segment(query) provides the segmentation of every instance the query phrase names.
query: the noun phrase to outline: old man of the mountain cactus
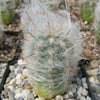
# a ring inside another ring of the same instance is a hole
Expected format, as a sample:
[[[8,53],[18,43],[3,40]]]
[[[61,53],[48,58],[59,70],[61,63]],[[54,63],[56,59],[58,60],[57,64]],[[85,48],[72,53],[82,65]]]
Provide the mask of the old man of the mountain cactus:
[[[49,11],[47,9],[36,2],[35,4],[34,1],[36,0],[32,0],[32,3],[27,6],[24,13],[22,13],[22,17],[21,21],[23,26],[24,32],[24,38],[28,40],[29,41],[24,41],[23,52],[22,56],[25,61],[26,61],[27,71],[26,73],[29,77],[30,82],[34,88],[35,92],[41,97],[43,97],[49,99],[53,98],[57,95],[59,94],[63,94],[67,89],[69,87],[69,83],[73,74],[74,74],[73,70],[71,70],[71,68],[75,69],[77,65],[78,60],[81,59],[82,47],[81,45],[82,41],[78,41],[78,38],[81,37],[81,34],[79,34],[79,28],[73,22],[73,27],[71,21],[70,23],[69,13],[67,12],[68,17],[64,17],[62,16]]]

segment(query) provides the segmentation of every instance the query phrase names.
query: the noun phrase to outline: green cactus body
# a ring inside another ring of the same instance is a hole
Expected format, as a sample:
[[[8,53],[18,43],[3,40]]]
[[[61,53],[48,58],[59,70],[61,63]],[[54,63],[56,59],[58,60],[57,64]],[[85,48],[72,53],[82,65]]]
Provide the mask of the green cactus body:
[[[33,52],[38,52],[38,55],[36,56],[34,56],[34,60],[36,61],[36,65],[34,64],[31,65],[33,66],[37,66],[34,68],[37,70],[33,70],[31,73],[34,78],[39,79],[37,80],[32,81],[32,85],[33,85],[36,92],[40,97],[44,97],[49,99],[54,97],[58,94],[63,94],[65,91],[67,87],[66,85],[68,85],[68,81],[66,82],[64,82],[65,74],[66,70],[68,70],[67,66],[66,65],[66,58],[64,54],[65,51],[68,46],[71,47],[72,45],[68,39],[67,41],[67,39],[62,42],[64,43],[59,42],[59,40],[63,40],[63,38],[62,38],[58,35],[58,36],[54,37],[56,36],[51,37],[49,36],[40,36],[38,39],[43,42],[42,43],[39,47],[38,45],[39,43],[39,41],[32,51]],[[29,59],[33,59],[33,57],[31,58]],[[37,61],[35,60],[36,58],[37,60]],[[35,45],[35,42],[34,43]],[[51,42],[53,43],[50,43]],[[38,48],[38,51],[37,49]]]
[[[13,21],[14,17],[15,12],[14,14],[14,8],[11,6],[13,6],[12,3],[13,5],[12,1],[5,1],[7,2],[2,2],[0,5],[1,10],[0,13],[0,18],[3,24],[9,24]]]
[[[3,44],[2,45],[3,42],[2,37],[3,39],[3,34],[0,30],[0,48],[2,48]]]
[[[100,23],[99,21],[96,33],[97,43],[100,44]]]
[[[15,6],[16,8],[19,4],[19,0],[14,0]]]
[[[81,10],[80,14],[82,19],[84,20],[82,21],[87,21],[88,23],[92,23],[94,20],[94,13],[96,5],[96,3],[94,2],[90,2],[88,1],[84,3],[81,5]]]
[[[0,36],[0,48],[2,48],[2,40]]]

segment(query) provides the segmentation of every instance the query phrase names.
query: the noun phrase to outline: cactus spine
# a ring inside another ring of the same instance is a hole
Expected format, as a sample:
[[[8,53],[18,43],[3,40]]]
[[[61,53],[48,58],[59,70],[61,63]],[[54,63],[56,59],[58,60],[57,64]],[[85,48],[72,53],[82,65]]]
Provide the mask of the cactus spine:
[[[13,21],[14,17],[14,4],[12,0],[1,0],[0,3],[0,11],[1,9],[0,14],[0,18],[3,24],[9,24]]]
[[[30,81],[36,92],[40,97],[44,97],[48,99],[54,98],[55,96],[59,94],[63,94],[67,89],[67,88],[69,85],[70,77],[71,77],[73,73],[69,73],[71,69],[70,70],[70,66],[73,66],[75,68],[77,64],[76,64],[79,59],[80,59],[81,49],[82,51],[81,45],[81,41],[74,41],[74,43],[73,44],[72,40],[78,39],[80,34],[78,34],[79,31],[75,24],[74,23],[72,28],[71,25],[71,21],[69,24],[69,19],[61,16],[61,15],[56,14],[49,11],[44,7],[39,4],[35,3],[37,4],[35,6],[29,5],[28,9],[26,6],[25,12],[22,15],[22,21],[24,32],[27,34],[24,34],[24,38],[25,38],[31,41],[30,42],[24,41],[23,52],[23,58],[27,63],[27,70],[28,70],[26,74],[29,76]],[[34,2],[33,2],[30,4],[34,4]],[[70,29],[71,27],[71,31]]]

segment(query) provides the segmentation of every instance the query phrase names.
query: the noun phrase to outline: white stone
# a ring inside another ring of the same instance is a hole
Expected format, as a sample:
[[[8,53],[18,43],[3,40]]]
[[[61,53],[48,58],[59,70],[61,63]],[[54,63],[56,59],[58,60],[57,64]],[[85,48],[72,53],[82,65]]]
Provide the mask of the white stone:
[[[17,79],[12,79],[9,83],[10,85],[14,85],[13,84],[16,80]]]
[[[88,89],[88,87],[87,83],[83,83],[83,87],[87,89]]]
[[[45,100],[45,98],[39,97],[39,98],[34,99],[36,100]]]
[[[21,76],[22,78],[22,74],[17,74],[16,79],[16,84],[21,84],[22,83]]]
[[[85,88],[82,88],[82,94],[85,96],[87,96],[88,92]]]
[[[91,83],[95,83],[94,77],[90,77],[89,80]]]
[[[63,100],[63,97],[61,95],[57,95],[55,99],[58,100]]]
[[[70,95],[66,94],[64,95],[64,99],[66,99],[70,97],[68,96]]]
[[[21,65],[23,64],[23,62],[21,58],[19,61],[18,59],[18,64]]]
[[[87,100],[91,100],[92,99],[88,96],[87,95]]]
[[[17,93],[16,95],[15,93],[15,99],[20,98],[18,97],[22,97],[22,94],[21,93]]]
[[[80,99],[81,100],[87,100],[85,97],[81,96]]]
[[[8,86],[8,90],[9,88],[11,91],[15,88],[12,86]]]
[[[68,96],[73,96],[73,94],[70,90],[68,94],[70,95]]]
[[[98,68],[95,69],[87,70],[87,74],[90,76],[93,76],[98,74]]]
[[[86,78],[83,78],[81,79],[83,83],[86,83]]]
[[[11,72],[12,70],[13,72],[15,67],[11,65],[10,68]]]
[[[80,87],[77,92],[78,96],[81,97],[82,91],[82,87]]]
[[[23,90],[22,92],[22,96],[25,98],[27,98],[28,93],[31,93],[27,90]]]

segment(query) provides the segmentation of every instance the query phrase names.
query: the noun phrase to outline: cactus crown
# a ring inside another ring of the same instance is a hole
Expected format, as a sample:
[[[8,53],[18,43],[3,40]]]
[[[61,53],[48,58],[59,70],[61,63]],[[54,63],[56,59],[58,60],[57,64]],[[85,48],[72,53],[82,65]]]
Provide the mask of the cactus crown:
[[[74,41],[72,40],[77,40],[80,36],[81,38],[81,34],[78,34],[79,30],[78,31],[79,28],[74,23],[71,27],[72,24],[69,19],[67,15],[67,17],[62,17],[62,16],[49,11],[44,7],[39,4],[37,6],[37,4],[33,7],[33,4],[35,3],[31,3],[32,5],[28,5],[28,8],[26,8],[24,13],[22,15],[22,21],[24,32],[25,32],[24,37],[25,39],[30,40],[30,42],[24,41],[23,52],[23,58],[26,60],[27,64],[27,68],[28,70],[27,75],[28,75],[32,85],[33,85],[35,90],[38,94],[39,96],[44,97],[48,99],[55,97],[58,94],[63,94],[68,86],[69,81],[70,79],[68,75],[72,76],[73,72],[70,74],[69,74],[70,68],[70,66],[76,68],[76,64],[81,57],[82,49],[81,44],[82,43],[80,39],[80,41]]]

